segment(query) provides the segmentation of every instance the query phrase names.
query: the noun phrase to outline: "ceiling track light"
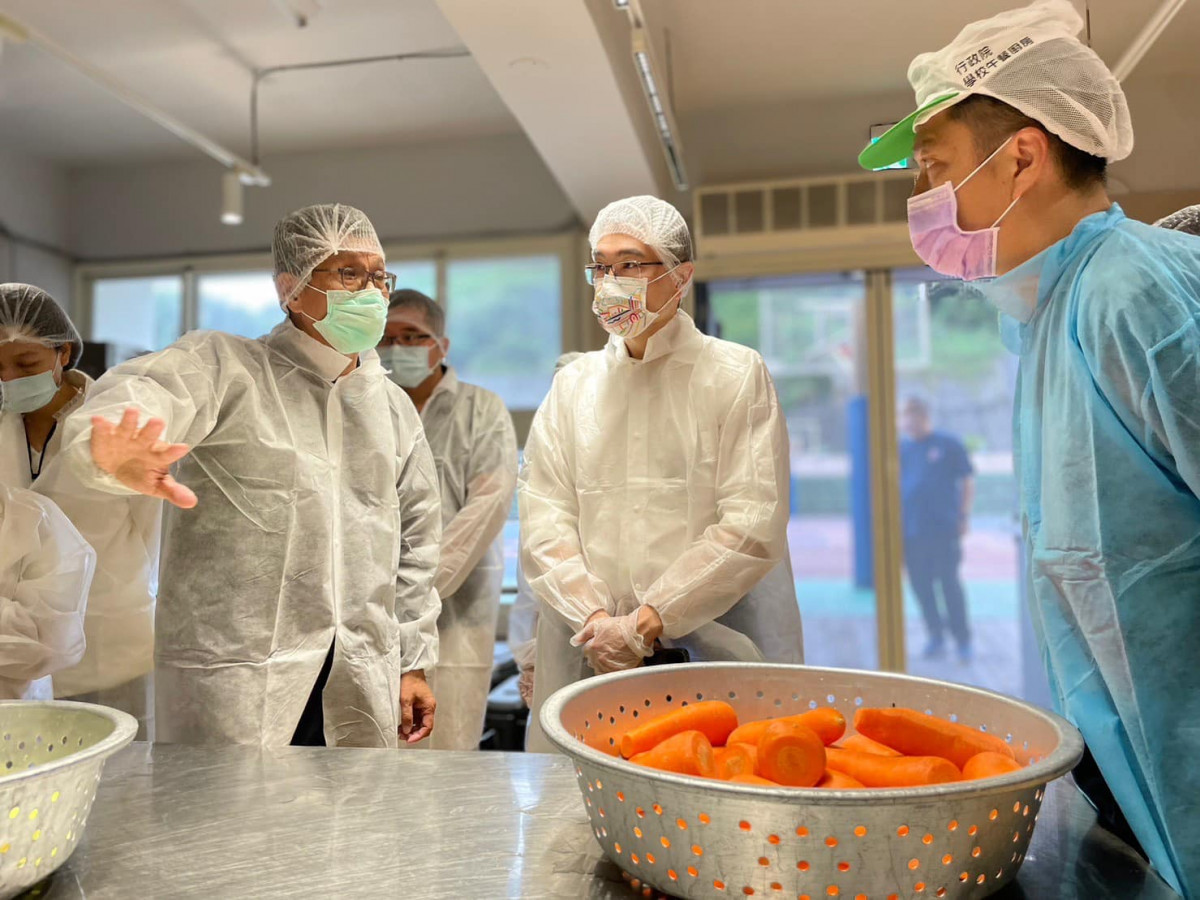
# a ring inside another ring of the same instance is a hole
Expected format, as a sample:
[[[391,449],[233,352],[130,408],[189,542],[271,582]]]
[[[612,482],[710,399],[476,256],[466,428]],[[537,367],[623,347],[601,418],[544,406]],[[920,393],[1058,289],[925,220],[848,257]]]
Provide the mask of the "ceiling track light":
[[[678,136],[678,131],[668,99],[661,91],[648,36],[644,28],[636,26],[632,32],[632,45],[634,62],[660,142],[672,180],[676,188],[681,191],[687,190],[689,186]]]
[[[235,169],[225,171],[222,177],[222,201],[221,222],[226,225],[235,226],[242,224],[244,217],[244,190],[241,172]]]

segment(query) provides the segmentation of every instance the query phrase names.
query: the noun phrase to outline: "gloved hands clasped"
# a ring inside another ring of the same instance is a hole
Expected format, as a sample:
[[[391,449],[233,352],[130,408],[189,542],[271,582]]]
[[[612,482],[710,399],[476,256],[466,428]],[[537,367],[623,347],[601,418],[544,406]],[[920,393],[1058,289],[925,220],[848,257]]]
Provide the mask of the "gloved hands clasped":
[[[662,632],[662,620],[652,607],[644,606],[627,615],[613,617],[604,612],[597,612],[571,640],[572,646],[582,646],[589,665],[599,674],[630,669],[640,666],[653,652],[654,643]]]

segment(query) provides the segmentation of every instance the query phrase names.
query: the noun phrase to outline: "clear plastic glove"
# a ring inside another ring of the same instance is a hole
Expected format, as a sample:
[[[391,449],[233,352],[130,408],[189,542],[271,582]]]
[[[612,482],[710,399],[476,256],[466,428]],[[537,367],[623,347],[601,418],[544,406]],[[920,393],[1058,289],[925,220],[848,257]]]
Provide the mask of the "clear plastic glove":
[[[526,669],[521,669],[518,682],[518,687],[522,700],[528,708],[532,708],[533,695],[534,689],[534,675],[535,669],[531,667]]]
[[[638,629],[638,612],[615,617],[601,616],[592,619],[570,640],[571,646],[582,646],[589,665],[599,674],[636,668],[652,653],[652,642],[648,645]]]

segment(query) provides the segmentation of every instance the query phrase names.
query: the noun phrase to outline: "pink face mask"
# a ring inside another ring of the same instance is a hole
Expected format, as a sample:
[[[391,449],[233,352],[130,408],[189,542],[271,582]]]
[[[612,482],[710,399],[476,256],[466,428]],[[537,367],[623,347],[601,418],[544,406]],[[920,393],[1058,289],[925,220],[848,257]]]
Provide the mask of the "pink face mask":
[[[997,249],[1000,224],[1020,199],[1016,198],[990,228],[967,232],[959,226],[956,192],[980,171],[1012,140],[1012,135],[955,187],[947,182],[908,200],[908,222],[912,246],[919,257],[938,273],[966,281],[995,277],[997,272]]]

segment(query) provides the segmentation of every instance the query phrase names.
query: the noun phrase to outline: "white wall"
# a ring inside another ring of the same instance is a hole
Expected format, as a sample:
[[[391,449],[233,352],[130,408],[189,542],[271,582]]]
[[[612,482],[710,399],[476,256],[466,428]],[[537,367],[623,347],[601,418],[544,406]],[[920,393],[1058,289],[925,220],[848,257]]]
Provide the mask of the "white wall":
[[[843,174],[859,171],[855,158],[867,141],[869,125],[898,120],[913,109],[912,93],[903,91],[887,95],[874,95],[835,101],[812,100],[763,106],[744,106],[687,115],[681,121],[686,158],[695,185],[708,185],[762,179]],[[1195,86],[1187,79],[1139,78],[1136,74],[1126,90],[1135,132],[1135,148],[1131,157],[1110,167],[1113,180],[1133,194],[1152,192],[1180,192],[1200,203],[1200,173],[1196,150],[1200,145],[1200,115],[1193,114]]]
[[[72,271],[70,259],[65,255],[68,221],[66,175],[49,164],[0,151],[0,224],[13,235],[13,240],[6,240],[0,233],[0,282],[20,281],[35,284],[45,289],[66,306],[71,306]]]
[[[375,149],[300,154],[265,158],[262,165],[274,179],[270,188],[246,188],[244,224],[232,228],[219,222],[222,167],[206,160],[97,167],[76,170],[69,174],[70,208],[69,244],[78,257],[89,261],[268,249],[275,220],[307,204],[338,201],[357,206],[369,215],[383,241],[423,240],[558,231],[578,224],[572,207],[524,135],[495,136]]]

